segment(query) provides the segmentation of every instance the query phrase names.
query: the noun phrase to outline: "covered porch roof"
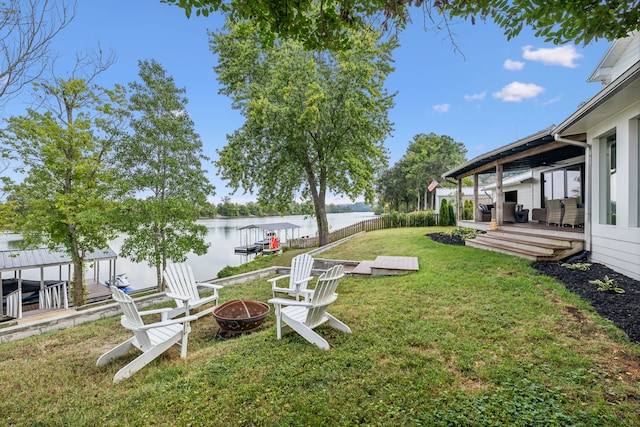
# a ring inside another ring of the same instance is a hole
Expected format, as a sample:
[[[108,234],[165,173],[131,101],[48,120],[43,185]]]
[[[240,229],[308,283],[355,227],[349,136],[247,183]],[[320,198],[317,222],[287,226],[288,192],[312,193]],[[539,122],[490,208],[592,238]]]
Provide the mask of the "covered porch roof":
[[[475,174],[495,172],[498,164],[502,165],[503,171],[526,171],[537,167],[551,165],[572,158],[584,155],[585,151],[584,141],[585,135],[574,136],[571,141],[558,141],[554,138],[556,126],[552,126],[546,129],[477,157],[443,174],[443,178],[459,179]]]

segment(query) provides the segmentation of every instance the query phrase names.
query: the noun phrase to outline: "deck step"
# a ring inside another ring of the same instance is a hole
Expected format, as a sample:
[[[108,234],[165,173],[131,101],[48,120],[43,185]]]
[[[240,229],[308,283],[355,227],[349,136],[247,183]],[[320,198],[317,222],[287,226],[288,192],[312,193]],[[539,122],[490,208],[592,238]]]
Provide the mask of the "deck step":
[[[469,239],[464,243],[468,246],[498,252],[520,257],[534,261],[543,261],[560,260],[580,252],[584,249],[584,241],[581,234],[569,232],[556,233],[554,229],[545,233],[532,233],[528,230],[525,232],[521,230],[510,230],[506,227],[501,227],[500,231],[489,231],[485,234],[478,234],[475,239]]]
[[[533,244],[545,247],[554,248],[571,248],[572,242],[583,239],[576,239],[575,237],[567,238],[550,237],[549,235],[545,235],[532,233],[512,232],[501,230],[497,231],[488,231],[486,235],[492,238],[500,239],[517,242],[528,244]]]

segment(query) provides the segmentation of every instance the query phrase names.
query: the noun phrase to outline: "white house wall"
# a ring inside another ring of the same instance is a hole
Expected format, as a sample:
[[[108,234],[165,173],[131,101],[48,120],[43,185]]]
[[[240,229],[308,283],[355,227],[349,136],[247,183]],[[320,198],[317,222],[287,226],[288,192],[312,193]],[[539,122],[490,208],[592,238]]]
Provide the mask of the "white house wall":
[[[588,140],[592,145],[592,161],[591,176],[592,182],[590,207],[591,223],[591,261],[602,263],[630,277],[640,280],[640,227],[638,223],[638,208],[640,195],[638,189],[639,159],[638,152],[639,148],[638,121],[640,117],[640,95],[639,101],[628,108],[610,117],[587,131]],[[617,173],[616,225],[609,225],[600,215],[600,200],[607,195],[600,194],[601,184],[601,139],[615,130],[616,134],[617,152]]]

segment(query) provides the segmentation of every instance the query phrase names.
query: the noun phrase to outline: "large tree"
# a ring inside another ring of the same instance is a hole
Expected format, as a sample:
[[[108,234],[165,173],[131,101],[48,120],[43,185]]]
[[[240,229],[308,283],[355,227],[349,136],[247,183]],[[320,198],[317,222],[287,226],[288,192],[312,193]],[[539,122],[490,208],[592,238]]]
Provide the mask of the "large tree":
[[[206,253],[208,245],[203,241],[207,231],[205,226],[196,223],[200,210],[208,205],[207,197],[213,194],[214,188],[209,182],[202,164],[210,160],[202,154],[202,144],[186,109],[185,89],[179,89],[160,64],[153,60],[139,62],[139,82],[134,82],[129,85],[132,92],[129,102],[130,124],[133,134],[124,139],[118,150],[120,170],[130,196],[125,203],[127,236],[123,243],[120,254],[137,262],[145,262],[156,267],[158,288],[164,290],[162,275],[168,260],[183,262],[190,250],[199,255]]]
[[[426,134],[422,133],[415,136],[408,146],[404,158],[404,168],[409,184],[408,190],[412,190],[418,201],[418,208],[421,208],[420,199],[422,197],[422,208],[425,209],[429,206],[435,206],[435,202],[429,205],[429,201],[434,202],[436,198],[429,198],[428,186],[433,180],[438,181],[443,173],[465,162],[467,150],[463,143],[454,141],[450,136],[444,135],[439,136],[433,133]]]
[[[241,187],[251,192],[256,188],[259,201],[285,209],[298,194],[313,202],[318,228],[320,246],[328,243],[328,226],[325,203],[328,192],[347,195],[353,199],[363,195],[369,201],[373,200],[375,172],[386,164],[386,152],[382,144],[392,129],[388,114],[394,98],[384,88],[385,79],[393,69],[391,65],[391,52],[395,45],[394,41],[381,42],[376,33],[353,34],[352,48],[336,53],[306,51],[300,42],[282,40],[270,45],[262,45],[252,23],[239,23],[230,27],[226,33],[211,34],[211,48],[220,57],[216,69],[222,88],[220,92],[232,98],[234,108],[239,109],[245,118],[245,124],[228,137],[228,143],[219,153],[218,165],[223,177],[236,189]]]
[[[54,57],[49,50],[52,39],[71,22],[75,14],[75,1],[59,0],[5,0],[0,3],[0,107],[27,84],[37,80]]]
[[[20,205],[20,215],[16,217],[16,224],[28,247],[46,243],[50,249],[64,248],[74,263],[73,296],[77,306],[85,303],[84,263],[91,251],[108,248],[108,241],[116,236],[109,217],[114,207],[113,191],[115,179],[111,155],[120,124],[115,113],[125,100],[122,88],[110,90],[99,87],[90,79],[72,78],[38,84],[42,105],[47,108],[41,112],[29,108],[26,115],[7,119],[7,127],[1,136],[3,154],[11,157],[19,166],[17,172],[24,175],[22,183],[15,183],[5,177],[5,189]]]
[[[503,29],[508,38],[518,35],[524,26],[531,27],[538,35],[557,44],[572,42],[585,44],[594,39],[603,38],[611,40],[627,36],[631,31],[640,29],[640,2],[636,0],[610,0],[604,1],[582,0],[477,0],[473,1],[459,0],[304,0],[289,1],[275,0],[160,0],[183,7],[188,18],[195,11],[196,15],[207,15],[215,11],[221,11],[229,15],[233,21],[252,20],[259,29],[265,41],[273,40],[274,37],[295,39],[303,43],[310,49],[343,48],[348,45],[348,34],[352,29],[387,28],[403,28],[410,19],[411,7],[421,8],[434,27],[447,26],[452,18],[492,20]]]
[[[408,194],[407,190],[409,186],[405,170],[404,162],[402,159],[379,174],[377,181],[377,190],[379,203],[385,212],[411,210],[411,202],[416,199]]]
[[[440,136],[433,133],[426,134],[422,133],[414,136],[402,158],[387,171],[381,175],[381,179],[378,182],[378,191],[382,202],[397,205],[399,200],[406,200],[410,198],[416,200],[415,205],[417,209],[426,209],[428,205],[433,207],[435,199],[429,196],[428,186],[433,180],[438,181],[443,173],[464,162],[467,151],[463,143],[457,142],[449,136],[445,135]]]

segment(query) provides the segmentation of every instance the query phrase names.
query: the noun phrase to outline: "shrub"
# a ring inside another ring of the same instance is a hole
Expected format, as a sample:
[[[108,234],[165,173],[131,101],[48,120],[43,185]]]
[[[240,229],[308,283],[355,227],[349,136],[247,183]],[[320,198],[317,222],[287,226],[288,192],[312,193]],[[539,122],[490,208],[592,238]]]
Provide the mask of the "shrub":
[[[439,224],[437,225],[444,226],[449,226],[451,221],[450,220],[448,203],[446,199],[443,199],[440,207],[439,218]]]
[[[589,281],[589,283],[593,284],[598,285],[597,291],[612,291],[618,293],[625,293],[624,289],[618,287],[617,283],[614,279],[610,279],[606,274],[603,281],[598,279]]]
[[[462,214],[462,218],[465,220],[472,220],[473,216],[474,206],[472,201],[467,199],[468,200],[464,200],[464,205]]]
[[[453,204],[450,203],[448,206],[449,220],[449,224],[447,225],[455,226],[457,222],[456,220],[456,216],[454,210]]]
[[[564,263],[560,266],[573,270],[584,271],[588,271],[590,268],[591,264],[589,263],[574,263],[570,264],[568,263]]]

